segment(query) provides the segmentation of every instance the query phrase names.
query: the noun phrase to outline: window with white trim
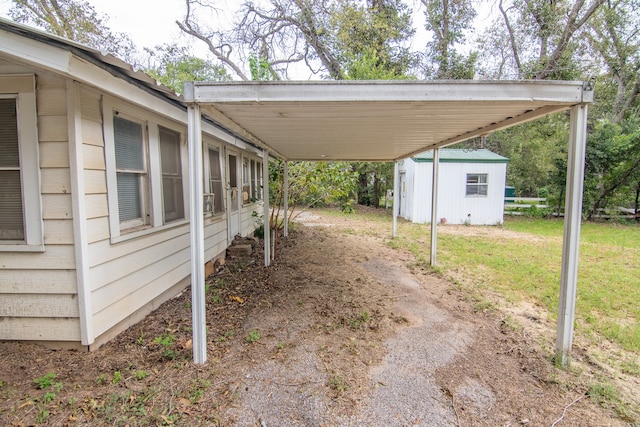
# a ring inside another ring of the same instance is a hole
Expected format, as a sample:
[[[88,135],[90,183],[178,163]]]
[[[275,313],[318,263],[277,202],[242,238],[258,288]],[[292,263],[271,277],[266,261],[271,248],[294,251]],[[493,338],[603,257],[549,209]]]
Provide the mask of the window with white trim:
[[[44,239],[40,191],[40,173],[38,155],[37,127],[35,93],[35,81],[33,75],[14,75],[12,76],[0,76],[0,250],[39,251],[44,250]]]
[[[174,131],[160,126],[159,131],[162,183],[162,188],[164,223],[180,220],[185,218],[181,154],[181,137],[180,133]]]
[[[210,147],[208,148],[209,166],[209,191],[212,195],[213,205],[210,210],[213,214],[224,213],[223,191],[223,187],[221,163],[221,158],[219,149]]]
[[[16,98],[2,98],[0,102],[0,186],[1,190],[0,197],[0,240],[21,241],[25,238],[24,228],[19,148]]]
[[[252,191],[251,195],[252,201],[262,200],[262,162],[257,160],[251,160],[251,173]]]
[[[148,147],[144,123],[128,117],[124,118],[122,114],[116,113],[113,118],[114,144],[117,182],[119,222],[121,231],[129,230],[149,225],[151,220],[149,179],[147,155]]]
[[[246,204],[250,203],[251,199],[251,189],[250,166],[250,159],[243,155],[242,162],[242,203]]]
[[[466,185],[466,196],[487,196],[488,192],[488,174],[467,174]]]

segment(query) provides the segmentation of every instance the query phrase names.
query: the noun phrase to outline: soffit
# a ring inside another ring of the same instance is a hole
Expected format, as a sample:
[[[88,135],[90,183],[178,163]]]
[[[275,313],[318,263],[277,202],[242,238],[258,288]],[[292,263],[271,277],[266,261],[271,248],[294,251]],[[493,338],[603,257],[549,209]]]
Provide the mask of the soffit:
[[[260,82],[200,83],[186,84],[185,101],[198,103],[205,114],[231,130],[289,160],[320,160],[387,161],[405,158],[435,147],[442,147],[541,117],[592,100],[592,90],[583,82],[516,81],[492,81],[322,82]]]

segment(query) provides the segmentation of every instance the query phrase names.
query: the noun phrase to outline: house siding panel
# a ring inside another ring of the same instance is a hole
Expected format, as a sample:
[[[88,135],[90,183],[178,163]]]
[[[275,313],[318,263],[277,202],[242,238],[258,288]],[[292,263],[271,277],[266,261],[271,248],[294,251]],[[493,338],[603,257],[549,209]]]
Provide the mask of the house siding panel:
[[[69,152],[66,109],[66,79],[27,67],[6,64],[0,59],[0,72],[10,71],[15,73],[36,75],[36,95],[41,196],[45,252],[3,252],[0,256],[0,314],[3,318],[0,324],[0,339],[79,341],[80,333],[74,254],[74,238],[70,189]]]

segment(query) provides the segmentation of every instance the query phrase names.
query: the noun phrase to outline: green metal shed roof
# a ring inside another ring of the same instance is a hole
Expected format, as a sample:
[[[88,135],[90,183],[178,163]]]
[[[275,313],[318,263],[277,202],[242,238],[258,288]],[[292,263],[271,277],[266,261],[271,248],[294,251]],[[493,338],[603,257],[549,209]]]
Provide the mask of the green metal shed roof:
[[[460,163],[506,163],[510,160],[487,149],[450,149],[444,148],[439,150],[439,162]],[[433,151],[429,150],[412,157],[415,162],[433,162]]]

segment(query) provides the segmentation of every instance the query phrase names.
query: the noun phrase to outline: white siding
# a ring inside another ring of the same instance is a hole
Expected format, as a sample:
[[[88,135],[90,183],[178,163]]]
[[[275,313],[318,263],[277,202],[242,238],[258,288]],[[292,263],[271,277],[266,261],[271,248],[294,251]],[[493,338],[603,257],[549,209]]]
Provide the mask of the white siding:
[[[103,91],[80,84],[68,85],[67,79],[0,61],[0,72],[37,73],[37,100],[42,203],[45,251],[33,253],[23,252],[3,252],[0,257],[0,339],[10,339],[81,343],[82,335],[80,318],[86,310],[78,303],[79,296],[76,269],[76,254],[82,256],[87,269],[83,291],[88,292],[86,313],[92,327],[87,340],[89,345],[103,343],[188,285],[190,271],[189,228],[187,219],[171,224],[162,224],[162,203],[158,203],[162,181],[157,180],[152,192],[156,217],[151,228],[142,233],[113,237],[111,228],[108,192],[108,178],[103,125]],[[224,255],[228,243],[226,214],[205,217],[205,259],[210,260]],[[151,126],[168,123],[182,132],[186,144],[186,113],[178,109],[175,117],[184,115],[184,122],[177,123],[139,106],[132,106]],[[240,213],[240,232],[245,235],[253,233],[255,220],[251,215],[254,210],[262,211],[262,202],[242,206]],[[73,152],[81,162],[71,173],[69,130],[72,123],[77,124],[81,147]],[[78,87],[81,117],[68,119],[67,106],[72,105],[70,87]],[[76,252],[74,230],[86,228],[86,236],[80,238],[81,245],[88,250]],[[85,194],[72,194],[76,176],[83,184]],[[78,215],[87,218],[74,218],[73,212],[78,200],[84,201],[84,207]],[[222,148],[227,144],[210,136],[205,139]],[[183,175],[186,198],[188,186],[188,173],[185,168]],[[128,105],[125,100],[117,100],[122,105]],[[183,164],[187,156],[185,144]]]
[[[0,339],[50,340],[59,341],[80,341],[80,332],[74,254],[73,224],[69,175],[69,148],[67,130],[66,101],[66,81],[54,75],[0,60],[0,75],[5,72],[36,75],[36,94],[39,161],[41,176],[40,188],[41,193],[45,251],[37,253],[27,252],[1,252],[0,260]]]
[[[445,219],[452,224],[464,224],[468,219],[471,225],[495,225],[503,222],[504,198],[504,192],[506,176],[506,163],[463,163],[441,162],[439,172],[438,195],[439,194],[437,220]],[[407,212],[401,216],[416,223],[426,223],[431,221],[432,162],[416,162],[410,159],[405,159],[403,167],[406,171],[407,181]],[[466,180],[467,174],[488,174],[488,193],[486,197],[466,196]]]

